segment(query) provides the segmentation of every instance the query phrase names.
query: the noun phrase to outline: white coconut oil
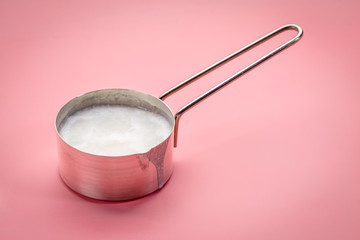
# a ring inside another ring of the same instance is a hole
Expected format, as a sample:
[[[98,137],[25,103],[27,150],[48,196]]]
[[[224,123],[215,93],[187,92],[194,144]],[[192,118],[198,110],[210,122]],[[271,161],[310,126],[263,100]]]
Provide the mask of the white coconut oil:
[[[166,118],[159,114],[133,107],[118,105],[103,105],[86,108],[76,112],[67,119],[60,131],[60,136],[70,145],[82,151],[93,154],[107,156],[120,156],[143,153],[148,151],[165,140],[170,134],[172,130],[171,124]]]

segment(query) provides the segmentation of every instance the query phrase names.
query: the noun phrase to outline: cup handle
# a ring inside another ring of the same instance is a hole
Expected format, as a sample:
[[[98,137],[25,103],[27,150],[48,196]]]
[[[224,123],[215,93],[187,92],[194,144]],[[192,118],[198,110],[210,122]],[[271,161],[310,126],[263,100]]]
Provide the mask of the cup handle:
[[[195,99],[181,108],[175,115],[174,138],[174,147],[178,146],[177,145],[178,139],[178,133],[179,121],[182,114],[196,105],[209,96],[222,88],[249,71],[263,62],[267,60],[276,54],[290,46],[299,40],[303,36],[303,31],[301,27],[297,25],[293,24],[289,24],[281,27],[271,32],[246,46],[212,65],[170,89],[161,95],[159,98],[163,100],[203,76],[219,67],[243,53],[255,47],[261,43],[273,37],[278,34],[287,30],[295,30],[298,32],[296,36],[287,42],[257,60],[217,85]]]

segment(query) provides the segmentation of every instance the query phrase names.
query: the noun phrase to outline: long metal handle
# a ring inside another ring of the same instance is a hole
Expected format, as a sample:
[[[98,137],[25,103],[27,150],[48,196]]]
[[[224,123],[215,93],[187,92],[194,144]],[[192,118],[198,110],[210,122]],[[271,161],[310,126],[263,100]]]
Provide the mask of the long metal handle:
[[[173,94],[196,80],[219,67],[225,63],[233,59],[243,53],[253,48],[257,45],[269,39],[282,32],[290,29],[295,30],[298,32],[296,36],[290,40],[269,53],[262,57],[227,79],[221,83],[212,88],[189,103],[180,109],[175,115],[174,138],[174,147],[178,146],[177,145],[178,133],[179,121],[182,114],[193,107],[206,98],[210,95],[219,90],[233,81],[276,54],[298,41],[303,35],[303,31],[301,27],[297,25],[292,24],[288,24],[281,27],[271,32],[239,50],[219,61],[186,80],[170,89],[164,93],[159,97],[162,100]]]

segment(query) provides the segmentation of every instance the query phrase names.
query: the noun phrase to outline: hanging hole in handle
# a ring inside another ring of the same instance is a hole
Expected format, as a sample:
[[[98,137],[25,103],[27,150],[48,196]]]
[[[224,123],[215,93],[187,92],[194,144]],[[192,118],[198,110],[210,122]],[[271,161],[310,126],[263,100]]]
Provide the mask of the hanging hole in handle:
[[[175,115],[174,140],[174,147],[178,146],[177,145],[179,122],[181,116],[185,112],[193,107],[206,98],[230,83],[241,76],[254,68],[270,58],[293,44],[302,38],[303,32],[302,28],[294,24],[289,24],[281,27],[269,33],[244,47],[210,66],[172,88],[167,91],[159,97],[162,100],[202,77],[226,63],[232,60],[238,56],[248,51],[262,43],[265,42],[283,32],[289,30],[297,30],[297,35],[291,39],[257,60],[209,90],[181,108]]]

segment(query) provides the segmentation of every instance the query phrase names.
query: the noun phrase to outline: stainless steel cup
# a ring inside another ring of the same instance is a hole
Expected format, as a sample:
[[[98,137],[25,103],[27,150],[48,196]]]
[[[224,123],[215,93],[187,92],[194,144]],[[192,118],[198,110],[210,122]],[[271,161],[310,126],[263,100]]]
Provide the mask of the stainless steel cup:
[[[148,94],[133,90],[123,89],[107,89],[90,92],[72,99],[60,109],[56,118],[56,124],[59,159],[59,171],[64,182],[73,190],[83,195],[96,199],[116,201],[135,199],[151,193],[163,187],[170,177],[173,171],[172,150],[173,145],[177,146],[179,120],[182,114],[209,96],[255,67],[299,40],[304,33],[298,25],[288,24],[275,30],[207,68],[169,90],[158,98]],[[66,119],[77,111],[91,106],[104,105],[123,105],[140,108],[160,114],[168,120],[173,130],[165,140],[148,151],[124,156],[102,156],[83,152],[71,146],[64,141],[59,133]],[[174,116],[171,110],[162,100],[222,65],[261,43],[278,34],[289,29],[297,31],[297,35],[293,38],[211,89],[181,108]]]

